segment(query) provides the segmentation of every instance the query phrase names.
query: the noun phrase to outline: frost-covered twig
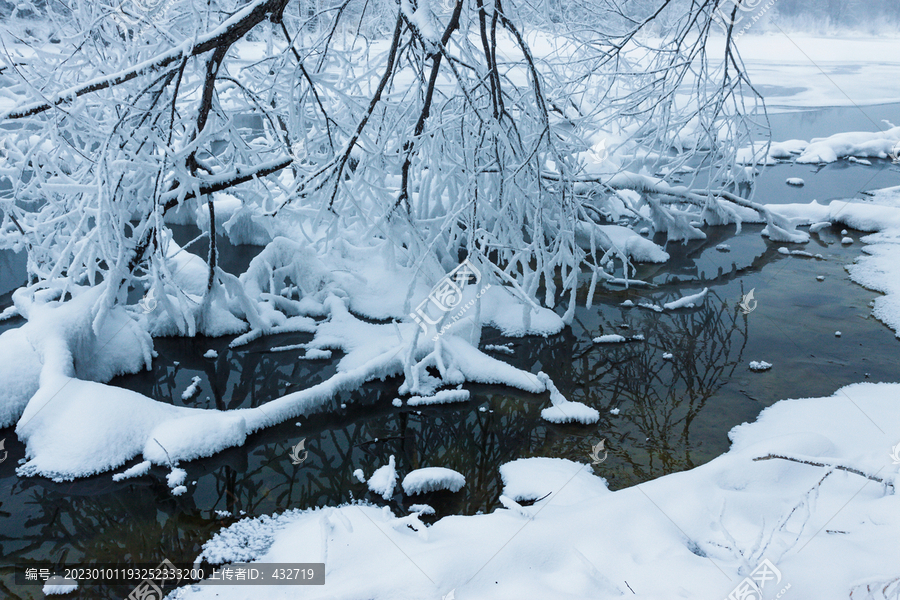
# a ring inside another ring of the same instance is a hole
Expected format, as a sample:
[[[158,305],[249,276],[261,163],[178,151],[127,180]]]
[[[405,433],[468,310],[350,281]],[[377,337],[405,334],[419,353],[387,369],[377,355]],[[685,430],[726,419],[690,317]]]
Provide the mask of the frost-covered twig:
[[[783,455],[771,454],[752,459],[756,461],[779,459],[813,466],[839,470],[855,474],[888,487],[894,490],[894,485],[892,481],[883,479],[855,468],[835,463],[831,463],[819,462],[805,458],[794,457]]]

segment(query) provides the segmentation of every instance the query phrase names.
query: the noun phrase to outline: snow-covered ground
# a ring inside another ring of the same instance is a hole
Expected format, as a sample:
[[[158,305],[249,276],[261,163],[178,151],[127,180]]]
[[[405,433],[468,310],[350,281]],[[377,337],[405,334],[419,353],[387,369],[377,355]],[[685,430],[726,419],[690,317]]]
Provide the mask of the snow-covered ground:
[[[737,46],[744,61],[753,84],[764,96],[769,109],[775,111],[835,106],[866,106],[900,102],[900,89],[896,84],[900,63],[897,38],[821,36],[793,33],[756,33],[751,29],[737,41]],[[714,38],[709,45],[711,54],[721,56],[724,38]]]
[[[406,526],[406,516],[363,503],[288,512],[272,517],[245,519],[221,531],[205,545],[201,557],[207,561],[325,562],[326,586],[267,587],[267,598],[489,599],[502,598],[726,598],[766,559],[778,570],[777,578],[764,583],[766,599],[789,586],[788,597],[824,600],[854,598],[895,598],[900,585],[900,497],[896,494],[900,461],[891,457],[892,446],[900,441],[900,384],[860,384],[839,389],[833,397],[783,401],[765,410],[755,422],[732,429],[730,451],[706,465],[612,493],[588,464],[548,458],[521,459],[500,467],[508,506],[486,515],[447,517],[428,527],[426,537]],[[174,600],[229,599],[248,598],[248,589],[189,586],[169,596]]]

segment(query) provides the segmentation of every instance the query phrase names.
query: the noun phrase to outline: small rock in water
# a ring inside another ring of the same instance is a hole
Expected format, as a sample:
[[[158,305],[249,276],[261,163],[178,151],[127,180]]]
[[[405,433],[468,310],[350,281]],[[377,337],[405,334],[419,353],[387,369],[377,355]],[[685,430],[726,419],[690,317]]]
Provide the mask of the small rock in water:
[[[816,277],[817,280],[820,281],[820,282],[825,280],[825,277],[821,275]]]
[[[730,252],[731,248],[728,244],[723,243],[716,246],[715,249],[720,252]]]
[[[614,408],[610,410],[610,413],[614,415],[618,415],[620,413],[620,409],[618,408]]]
[[[843,237],[841,241],[842,244],[847,245],[851,244],[853,243],[853,239],[849,237]]]
[[[778,250],[779,253],[784,255],[788,255],[790,254],[790,250],[788,248],[784,247],[779,247]]]
[[[396,407],[401,407],[402,405],[402,400],[398,399],[400,398],[396,398],[392,401],[392,405]]]
[[[341,404],[341,409],[346,409],[347,405],[344,403]]]
[[[772,368],[772,364],[764,361],[752,361],[749,365],[750,370],[755,372],[759,372],[766,371]]]
[[[214,359],[218,357],[218,355],[217,351],[213,349],[209,349],[203,356],[208,359]]]
[[[803,179],[802,178],[798,178],[794,177],[796,178],[788,178],[786,181],[787,184],[792,186],[801,187],[805,185],[805,183]]]
[[[625,301],[621,303],[621,306],[626,307],[634,307],[634,305],[633,301],[629,300],[625,300]]]
[[[663,354],[662,357],[665,360],[670,360],[673,358],[673,354],[668,352],[667,352]]]
[[[835,337],[841,337],[842,333],[839,331],[835,331]]]
[[[841,231],[841,235],[844,236],[848,235],[848,230],[844,229]]]

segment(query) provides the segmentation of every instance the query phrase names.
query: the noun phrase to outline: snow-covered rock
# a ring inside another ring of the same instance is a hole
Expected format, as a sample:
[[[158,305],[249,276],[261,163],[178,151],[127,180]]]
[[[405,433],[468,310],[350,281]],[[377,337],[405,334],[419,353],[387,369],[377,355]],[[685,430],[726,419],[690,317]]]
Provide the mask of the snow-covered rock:
[[[465,479],[463,475],[451,469],[442,467],[426,467],[412,471],[404,477],[401,485],[405,494],[409,495],[418,494],[442,490],[448,490],[455,493],[464,487]]]

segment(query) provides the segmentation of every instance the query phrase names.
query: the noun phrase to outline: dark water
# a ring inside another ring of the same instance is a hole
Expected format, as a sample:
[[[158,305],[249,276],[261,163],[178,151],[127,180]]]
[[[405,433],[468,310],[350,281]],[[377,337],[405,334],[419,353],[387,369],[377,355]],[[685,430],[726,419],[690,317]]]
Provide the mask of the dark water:
[[[494,510],[501,487],[498,465],[521,457],[556,456],[587,463],[590,445],[606,437],[610,457],[594,470],[617,489],[701,464],[728,450],[727,432],[782,398],[829,395],[842,385],[863,381],[897,381],[900,344],[892,332],[869,315],[874,294],[850,282],[844,267],[859,255],[861,243],[842,247],[840,231],[827,231],[803,248],[825,260],[785,256],[759,234],[760,226],[746,226],[739,236],[732,227],[709,228],[707,240],[667,246],[672,258],[666,265],[643,266],[639,275],[659,287],[602,290],[591,309],[578,308],[573,326],[556,336],[509,340],[487,329],[482,344],[513,342],[514,356],[495,355],[529,372],[546,371],[566,396],[599,409],[601,422],[591,426],[550,424],[539,417],[549,399],[506,388],[468,385],[471,402],[416,410],[391,405],[399,381],[375,382],[343,394],[321,412],[253,434],[244,446],[186,464],[188,493],[174,498],[165,483],[166,469],[156,468],[147,476],[114,484],[109,474],[65,484],[16,476],[14,470],[25,449],[11,428],[0,432],[10,456],[0,464],[0,548],[6,565],[33,560],[95,564],[190,563],[213,532],[241,517],[364,499],[385,505],[351,475],[359,467],[368,475],[394,455],[401,475],[421,466],[446,466],[461,472],[468,482],[462,492],[393,498],[388,504],[401,515],[411,503],[430,503],[441,516]],[[227,339],[157,339],[153,371],[116,379],[113,383],[174,404],[224,409],[258,406],[285,393],[312,385],[333,375],[338,353],[329,361],[298,361],[295,352],[269,353],[268,347],[309,341],[308,333],[272,337],[232,351]],[[884,160],[869,167],[841,163],[822,168],[780,165],[768,169],[760,180],[757,199],[767,202],[804,202],[849,196],[859,190],[900,184],[900,172]],[[620,306],[625,299],[659,304],[705,288],[711,290],[703,307],[663,313]],[[0,568],[0,598],[42,598],[39,588],[14,585],[10,567]],[[126,598],[131,587],[88,586],[68,598]],[[258,248],[223,249],[222,264],[241,272]],[[643,334],[646,341],[617,345],[594,345],[590,338],[606,333]],[[286,453],[303,437],[310,455],[302,465],[293,466]],[[753,289],[758,306],[746,316],[737,307],[742,295]],[[195,375],[201,378],[199,395],[185,402],[180,396]],[[753,374],[747,366],[754,359],[773,363],[772,371]],[[784,185],[785,177],[802,176],[808,185],[798,190]],[[201,356],[212,347],[220,353],[216,360]],[[181,241],[191,237],[190,229],[175,231]],[[732,246],[727,254],[714,249],[720,242]],[[8,320],[0,330],[21,324]]]

